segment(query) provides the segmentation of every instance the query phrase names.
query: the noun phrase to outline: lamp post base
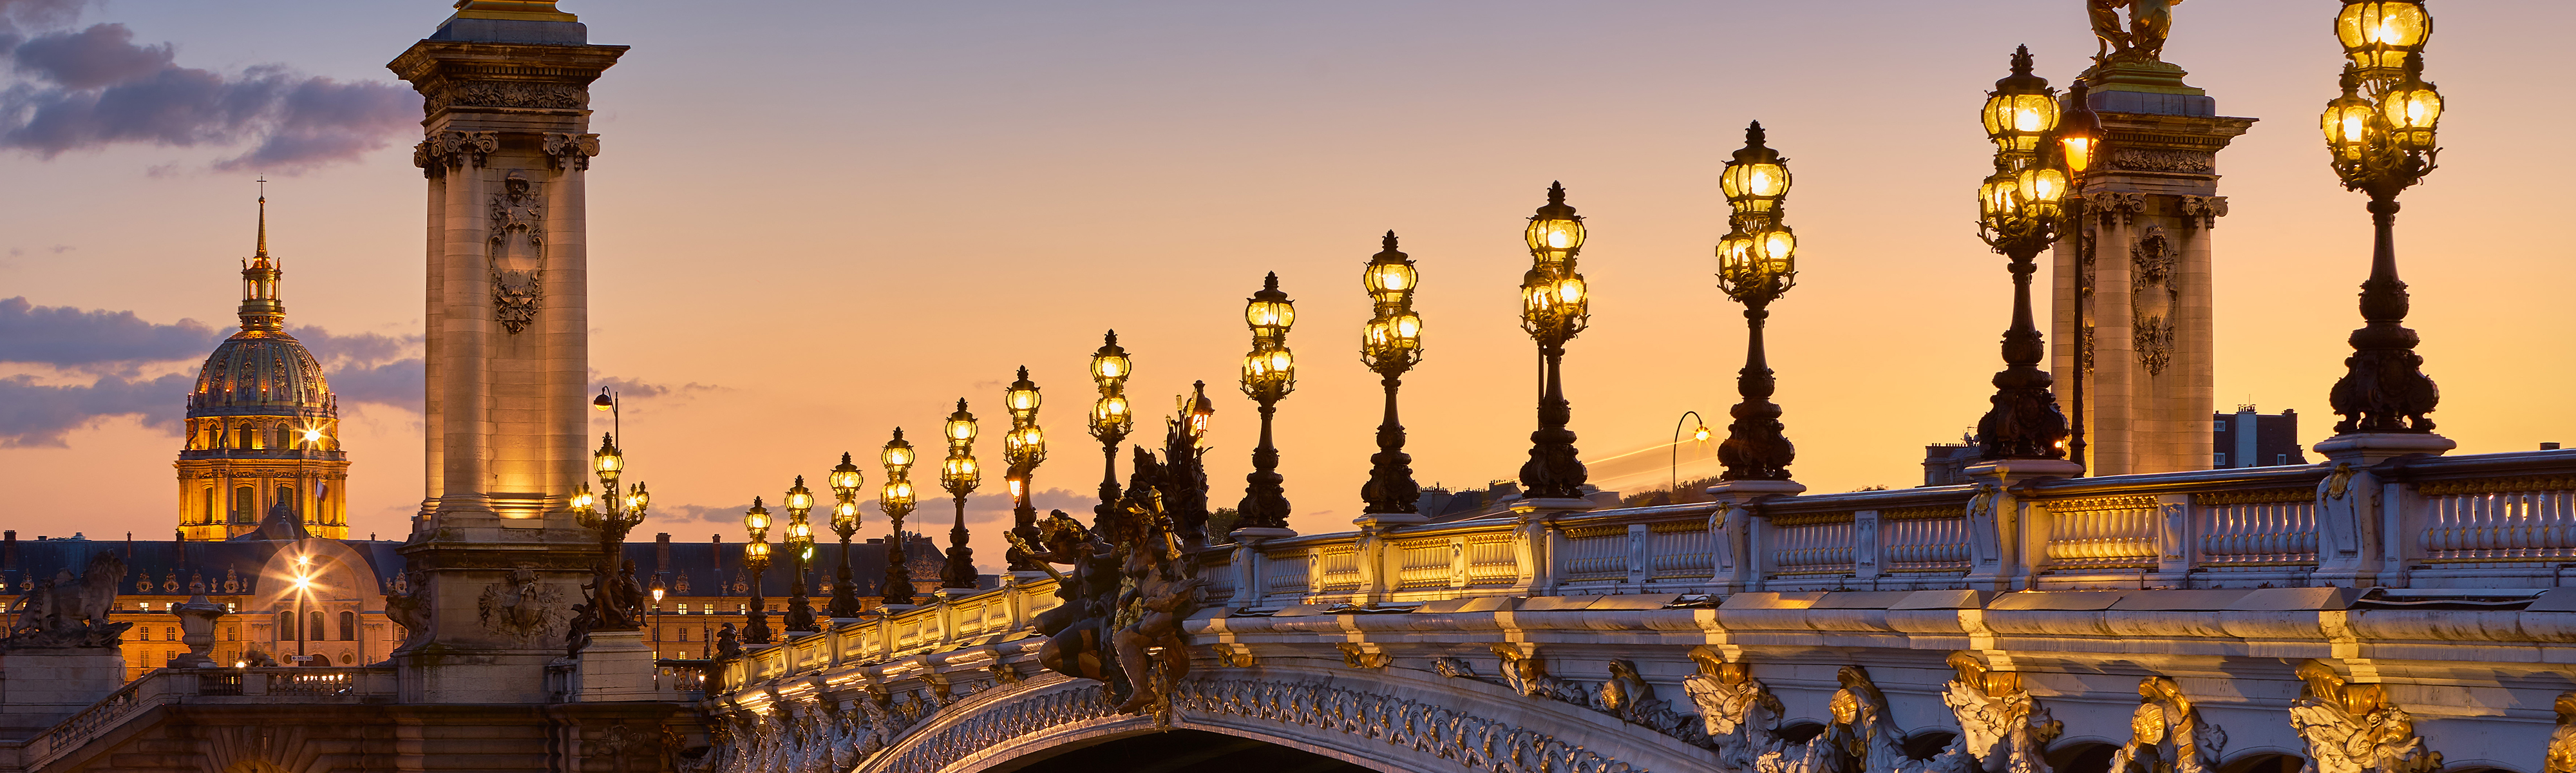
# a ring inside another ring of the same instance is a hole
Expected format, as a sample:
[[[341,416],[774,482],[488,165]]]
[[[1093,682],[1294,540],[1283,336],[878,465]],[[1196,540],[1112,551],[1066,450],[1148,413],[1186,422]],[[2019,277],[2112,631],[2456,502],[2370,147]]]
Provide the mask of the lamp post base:
[[[1230,532],[1229,536],[1238,544],[1256,544],[1263,541],[1293,537],[1298,534],[1292,529],[1281,527],[1243,527]]]
[[[2396,457],[2419,454],[2439,455],[2455,448],[2457,444],[2445,437],[2430,433],[2395,432],[2391,433],[2351,433],[2338,435],[2316,443],[2312,448],[2331,462],[2350,463],[2357,467],[2368,467]]]

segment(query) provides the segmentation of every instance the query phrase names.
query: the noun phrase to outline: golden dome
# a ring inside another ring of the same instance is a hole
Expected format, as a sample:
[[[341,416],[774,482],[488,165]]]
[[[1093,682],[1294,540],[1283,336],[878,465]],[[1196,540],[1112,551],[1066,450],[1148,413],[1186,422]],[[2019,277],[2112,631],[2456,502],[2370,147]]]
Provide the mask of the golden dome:
[[[281,271],[266,249],[265,200],[262,196],[256,255],[243,263],[244,298],[239,310],[242,330],[219,345],[204,364],[189,400],[187,415],[191,418],[215,416],[294,416],[336,418],[336,405],[319,363],[299,341],[283,330],[284,309],[280,295]]]

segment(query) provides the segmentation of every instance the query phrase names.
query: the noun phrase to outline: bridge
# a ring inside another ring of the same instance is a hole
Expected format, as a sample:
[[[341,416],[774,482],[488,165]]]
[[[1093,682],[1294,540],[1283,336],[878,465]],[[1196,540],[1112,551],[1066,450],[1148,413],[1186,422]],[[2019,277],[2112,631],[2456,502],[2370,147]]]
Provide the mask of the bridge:
[[[1188,674],[1172,688],[1168,727],[1256,740],[1376,770],[1643,771],[1741,770],[1767,773],[2112,770],[2115,755],[2161,772],[2567,771],[2576,710],[2576,589],[2558,588],[2576,557],[2576,452],[2543,451],[2322,464],[1762,498],[1719,503],[1584,511],[1521,506],[1505,517],[1222,544],[1197,555],[1213,601],[1186,623]],[[718,726],[714,748],[693,765],[713,771],[959,772],[1016,769],[1081,747],[1159,732],[1154,716],[1113,712],[1098,683],[1040,669],[1036,616],[1058,603],[1055,580],[1021,574],[1010,585],[759,648],[720,666],[705,706]]]

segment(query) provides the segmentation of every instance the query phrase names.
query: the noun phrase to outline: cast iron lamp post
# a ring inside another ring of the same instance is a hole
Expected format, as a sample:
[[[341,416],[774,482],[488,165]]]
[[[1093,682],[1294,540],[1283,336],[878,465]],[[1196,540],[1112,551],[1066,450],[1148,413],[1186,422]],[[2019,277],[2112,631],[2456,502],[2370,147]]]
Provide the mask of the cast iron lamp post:
[[[1727,296],[1744,304],[1748,330],[1747,360],[1737,379],[1742,401],[1732,408],[1728,437],[1718,447],[1723,480],[1789,480],[1788,466],[1794,458],[1794,446],[1783,434],[1782,409],[1768,400],[1777,385],[1768,366],[1763,336],[1769,305],[1795,285],[1795,235],[1782,221],[1785,197],[1792,181],[1783,157],[1765,145],[1765,132],[1756,121],[1746,130],[1746,146],[1735,152],[1721,177],[1721,188],[1731,207],[1730,231],[1717,246],[1719,285]]]
[[[972,444],[978,433],[976,418],[968,411],[966,399],[960,398],[957,409],[943,422],[943,432],[949,450],[940,468],[940,484],[951,495],[956,512],[951,534],[953,560],[971,566],[971,549],[966,547],[967,535],[963,515],[967,497],[980,484],[980,469],[972,455]]]
[[[2087,173],[2100,156],[2107,133],[2097,113],[2089,105],[2088,85],[2081,78],[2070,84],[2067,106],[2055,135],[2058,146],[2056,160],[2068,179],[2063,207],[2066,213],[2065,230],[2074,243],[2079,266],[2090,265],[2095,248],[2085,224],[2086,214],[2083,192]],[[2068,442],[2068,459],[2089,470],[2089,459],[2086,453],[2086,380],[2092,366],[2090,347],[2079,340],[2073,348],[2070,430]],[[2075,305],[2073,331],[2089,340],[2091,323],[2089,272],[2078,269],[2073,301]]]
[[[2370,277],[2362,284],[2359,305],[2366,324],[2348,338],[2355,352],[2346,360],[2347,370],[2330,391],[2331,408],[2343,418],[2335,426],[2336,435],[2359,433],[2431,433],[2435,424],[2426,417],[2439,400],[2435,383],[2421,371],[2422,357],[2414,352],[2419,335],[2401,325],[2410,305],[2405,283],[2399,280],[2393,244],[2393,219],[2399,208],[2398,195],[2434,169],[2438,150],[2434,133],[2443,105],[2435,88],[2422,80],[2422,50],[2432,23],[2419,1],[2407,0],[2347,0],[2337,17],[2336,32],[2350,60],[2341,76],[2342,95],[2329,102],[2321,121],[2333,167],[2348,189],[2367,193],[2375,231]]]
[[[751,573],[749,620],[744,630],[744,642],[755,644],[765,644],[772,641],[772,633],[767,623],[762,581],[763,574],[770,561],[771,549],[766,537],[770,524],[769,514],[759,497],[755,497],[755,504],[746,512],[744,523],[751,540],[744,545],[744,563]]]
[[[859,511],[856,497],[864,479],[863,472],[853,463],[852,454],[845,452],[826,480],[836,497],[830,526],[839,537],[841,560],[836,572],[828,614],[835,619],[857,618],[861,610],[853,587],[853,572],[850,545],[859,525]]]
[[[1090,372],[1102,395],[1095,401],[1089,420],[1089,433],[1101,442],[1104,453],[1104,477],[1099,489],[1100,503],[1095,509],[1095,529],[1104,528],[1111,522],[1121,491],[1115,475],[1117,447],[1130,432],[1134,422],[1130,404],[1124,393],[1125,380],[1132,374],[1132,362],[1124,349],[1117,344],[1115,331],[1106,332],[1104,345],[1093,354],[1090,364]]]
[[[1372,471],[1361,492],[1367,512],[1385,522],[1384,515],[1414,516],[1408,520],[1421,520],[1415,505],[1421,495],[1403,448],[1407,437],[1398,414],[1398,395],[1402,377],[1422,359],[1421,317],[1412,310],[1412,297],[1418,282],[1418,271],[1408,255],[1397,248],[1398,238],[1390,229],[1383,238],[1381,251],[1372,256],[1363,273],[1363,287],[1371,297],[1375,316],[1364,326],[1360,352],[1365,365],[1380,376],[1385,396],[1384,416],[1377,432],[1378,452],[1372,456]]]
[[[1264,287],[1247,300],[1245,317],[1253,337],[1252,350],[1244,357],[1241,374],[1242,391],[1259,405],[1261,420],[1259,442],[1252,456],[1254,471],[1247,476],[1246,496],[1238,503],[1238,528],[1284,529],[1291,507],[1284,495],[1281,475],[1275,471],[1280,457],[1273,441],[1272,426],[1276,403],[1293,391],[1296,382],[1293,355],[1285,341],[1295,319],[1294,303],[1279,287],[1275,272],[1266,275]]]
[[[799,475],[782,500],[791,517],[785,542],[795,566],[790,602],[783,619],[786,630],[792,633],[816,631],[818,626],[808,595],[807,577],[814,550],[813,532],[808,517],[815,499]]]
[[[1538,429],[1532,433],[1533,448],[1520,474],[1526,496],[1533,499],[1579,499],[1587,474],[1574,445],[1575,434],[1567,428],[1571,408],[1562,392],[1561,365],[1565,344],[1588,326],[1588,295],[1584,279],[1575,266],[1585,233],[1581,218],[1564,200],[1562,184],[1552,183],[1547,203],[1530,218],[1524,233],[1533,258],[1533,267],[1523,276],[1523,327],[1537,342],[1541,361]]]
[[[890,519],[891,536],[888,541],[885,556],[886,563],[880,591],[880,603],[885,606],[912,605],[914,589],[906,562],[902,524],[904,518],[915,506],[914,490],[908,479],[908,470],[915,460],[912,446],[904,440],[901,428],[895,428],[891,439],[881,452],[881,461],[887,469],[887,477],[880,490],[880,508]]]
[[[1004,437],[1004,455],[1007,466],[1006,481],[1014,502],[1014,524],[1011,530],[1023,543],[1034,545],[1039,541],[1035,508],[1031,503],[1033,470],[1045,459],[1044,437],[1035,419],[1043,399],[1039,389],[1029,378],[1026,366],[1018,369],[1017,378],[1005,391],[1005,405],[1013,424]],[[1035,559],[1014,546],[1006,551],[1011,571],[1041,571]],[[962,581],[957,562],[952,560],[947,588],[973,588],[974,580],[970,564],[963,568]]]
[[[1998,147],[1994,172],[1980,188],[1981,237],[1996,251],[2008,256],[2015,294],[2011,328],[2004,334],[2002,348],[2006,368],[1994,377],[1993,407],[1979,420],[1980,459],[2063,459],[2066,455],[2067,421],[2051,393],[2052,378],[2036,366],[2045,354],[2043,339],[2033,322],[2029,289],[2037,255],[2057,240],[2062,201],[2068,188],[2065,174],[2043,161],[2044,140],[2057,127],[2061,113],[2054,92],[2043,79],[2031,74],[2032,61],[2025,45],[2014,54],[2012,75],[1998,81],[1982,111],[1985,130]]]

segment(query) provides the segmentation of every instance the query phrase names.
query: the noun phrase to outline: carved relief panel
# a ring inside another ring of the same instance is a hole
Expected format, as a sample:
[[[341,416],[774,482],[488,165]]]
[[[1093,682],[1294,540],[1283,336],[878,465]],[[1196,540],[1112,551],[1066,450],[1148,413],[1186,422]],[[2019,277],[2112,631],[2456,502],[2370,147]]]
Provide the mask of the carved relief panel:
[[[2132,246],[2132,342],[2139,362],[2146,367],[2150,375],[2159,375],[2171,364],[2175,333],[2173,316],[2181,297],[2178,282],[2179,255],[2175,244],[2162,226],[2150,225]]]
[[[541,277],[545,258],[544,206],[535,186],[521,173],[514,171],[505,180],[501,191],[490,196],[489,259],[496,319],[512,334],[520,333],[532,322],[542,297]]]

